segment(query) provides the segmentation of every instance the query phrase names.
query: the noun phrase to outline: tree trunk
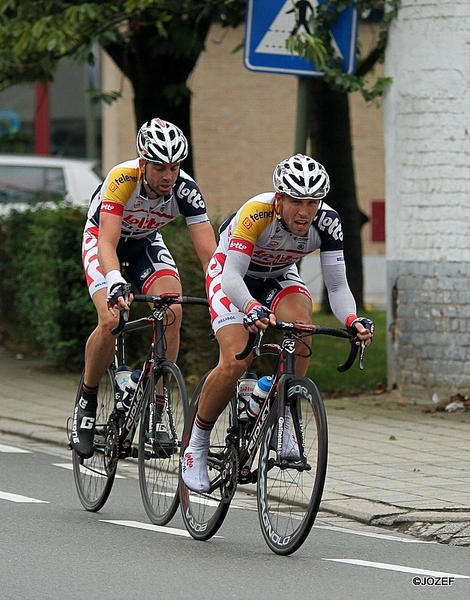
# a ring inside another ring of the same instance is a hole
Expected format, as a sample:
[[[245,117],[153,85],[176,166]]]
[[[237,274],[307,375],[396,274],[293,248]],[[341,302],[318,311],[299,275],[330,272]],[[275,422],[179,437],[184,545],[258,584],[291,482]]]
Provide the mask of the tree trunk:
[[[182,165],[187,173],[194,177],[194,169],[190,118],[191,114],[191,94],[186,82],[194,68],[201,53],[211,24],[210,19],[200,19],[193,23],[189,21],[184,22],[185,27],[182,33],[180,21],[174,39],[170,31],[167,39],[160,37],[154,27],[141,26],[136,28],[131,42],[125,45],[109,44],[105,49],[121,71],[128,77],[133,87],[134,95],[134,107],[137,126],[155,117],[170,121],[182,129],[189,142],[189,155]],[[183,36],[190,47],[179,53],[175,45],[170,44],[168,40],[179,39]]]
[[[334,91],[321,79],[309,78],[308,87],[308,126],[313,157],[323,164],[330,176],[331,186],[326,202],[339,212],[342,222],[344,237],[344,251],[347,275],[350,287],[357,304],[358,312],[364,310],[361,228],[369,218],[358,208],[356,195],[349,109],[349,99],[347,93]],[[322,299],[322,310],[331,311],[325,289]]]

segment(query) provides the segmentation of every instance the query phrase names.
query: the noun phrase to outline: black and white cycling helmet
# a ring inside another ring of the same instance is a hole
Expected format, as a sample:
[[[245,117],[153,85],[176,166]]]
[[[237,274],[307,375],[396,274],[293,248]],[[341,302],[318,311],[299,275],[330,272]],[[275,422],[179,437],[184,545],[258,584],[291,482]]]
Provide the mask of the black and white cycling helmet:
[[[295,198],[308,198],[321,199],[326,196],[330,188],[330,182],[328,174],[323,166],[312,158],[302,154],[297,154],[280,162],[276,167],[273,174],[273,182],[275,190],[281,194],[286,194]]]
[[[188,143],[186,138],[180,129],[176,126],[159,118],[155,118],[150,121],[143,124],[138,132],[136,143],[138,153],[141,158],[149,162],[162,164],[182,162],[188,156]]]

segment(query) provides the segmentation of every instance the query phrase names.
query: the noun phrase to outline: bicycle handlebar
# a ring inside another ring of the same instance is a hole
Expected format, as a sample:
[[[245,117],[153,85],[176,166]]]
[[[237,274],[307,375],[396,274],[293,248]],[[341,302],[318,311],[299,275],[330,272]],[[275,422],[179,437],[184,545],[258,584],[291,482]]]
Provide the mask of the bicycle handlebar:
[[[268,325],[271,327],[296,334],[299,336],[302,334],[307,335],[326,335],[348,339],[351,344],[349,355],[345,362],[337,367],[338,372],[344,372],[350,368],[355,361],[359,348],[361,348],[359,367],[363,370],[363,358],[365,346],[362,342],[360,346],[351,343],[355,337],[344,329],[306,324],[302,323],[297,323],[277,321],[275,325]],[[248,340],[244,349],[235,355],[237,360],[242,360],[249,356],[255,345],[255,342],[259,334],[250,332]]]
[[[160,295],[155,295],[135,294],[132,301],[149,303],[154,305],[154,308],[167,308],[174,304],[191,304],[208,306],[208,300],[205,298],[186,296],[181,296],[177,293],[168,292]],[[110,332],[114,335],[117,335],[122,332],[128,320],[129,311],[120,311],[119,321],[118,325]]]

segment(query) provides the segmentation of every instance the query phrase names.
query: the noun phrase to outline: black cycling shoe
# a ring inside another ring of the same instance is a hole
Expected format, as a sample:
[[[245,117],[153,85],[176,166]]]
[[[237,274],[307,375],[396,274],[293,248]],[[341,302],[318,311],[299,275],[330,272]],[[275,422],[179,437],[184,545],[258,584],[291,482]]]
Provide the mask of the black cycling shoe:
[[[168,458],[177,453],[179,449],[177,442],[171,438],[165,425],[161,423],[156,423],[156,431],[153,439],[153,443],[147,442],[153,447],[150,458],[159,458],[163,459]]]
[[[86,400],[82,397],[76,405],[73,416],[70,445],[72,449],[76,451],[79,456],[86,459],[93,457],[94,447],[93,448],[96,415],[97,401]]]
[[[167,429],[165,425],[161,423],[156,423],[155,441],[158,443],[164,444],[169,444],[171,440]]]

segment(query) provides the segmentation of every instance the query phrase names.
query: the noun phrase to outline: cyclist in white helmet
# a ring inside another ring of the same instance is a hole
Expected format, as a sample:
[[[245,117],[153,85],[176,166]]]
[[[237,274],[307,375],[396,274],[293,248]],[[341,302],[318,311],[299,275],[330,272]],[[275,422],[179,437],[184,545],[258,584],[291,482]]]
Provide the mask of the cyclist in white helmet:
[[[162,238],[160,228],[181,214],[185,217],[195,250],[205,271],[216,246],[215,236],[207,214],[204,199],[196,182],[179,167],[188,154],[188,144],[185,136],[177,126],[158,118],[143,124],[138,133],[136,143],[139,157],[122,163],[111,169],[91,200],[83,237],[83,263],[90,295],[97,311],[98,324],[86,343],[84,381],[81,400],[76,406],[72,425],[71,446],[85,459],[92,455],[98,384],[113,359],[115,338],[110,331],[117,325],[120,311],[129,308],[123,297],[123,286],[127,283],[121,272],[121,264],[125,264],[126,276],[141,293],[158,295],[164,292],[182,293],[181,282],[176,264]],[[176,305],[172,309],[176,318],[167,328],[167,353],[170,360],[176,360],[179,347],[179,333],[181,321],[181,308]],[[162,436],[168,433],[161,431]]]
[[[249,331],[255,332],[278,320],[311,323],[312,299],[308,289],[300,277],[296,264],[301,258],[319,249],[323,276],[333,313],[340,322],[355,329],[358,341],[372,342],[373,324],[369,319],[356,316],[356,305],[347,281],[343,253],[343,235],[339,214],[323,201],[330,188],[329,177],[324,167],[312,158],[301,153],[279,162],[273,173],[274,192],[262,193],[253,197],[221,225],[219,244],[209,264],[206,279],[206,289],[210,305],[212,326],[219,344],[219,363],[207,378],[201,393],[198,410],[190,441],[183,458],[182,477],[188,488],[201,493],[209,490],[209,481],[206,464],[210,433],[217,419],[232,397],[238,379],[249,366],[251,357],[242,362],[235,359],[235,354],[244,348]],[[293,457],[298,450],[296,441],[285,432],[286,453]],[[309,358],[300,356],[296,361],[297,375],[306,375]],[[298,354],[305,355],[305,351],[299,350]]]

